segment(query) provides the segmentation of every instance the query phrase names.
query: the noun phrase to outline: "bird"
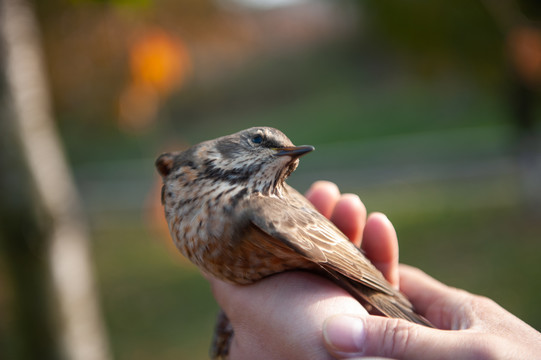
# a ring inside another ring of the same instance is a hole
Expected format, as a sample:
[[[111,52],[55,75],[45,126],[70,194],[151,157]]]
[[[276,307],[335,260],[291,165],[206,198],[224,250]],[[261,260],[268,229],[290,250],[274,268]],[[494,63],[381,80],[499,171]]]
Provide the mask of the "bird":
[[[312,145],[295,146],[284,133],[272,127],[253,127],[233,134],[202,142],[181,152],[165,153],[157,158],[155,165],[163,181],[161,200],[172,238],[180,252],[204,272],[214,277],[233,284],[250,284],[273,274],[291,270],[307,270],[326,277],[338,284],[375,314],[406,320],[432,328],[432,323],[416,312],[408,299],[388,282],[382,274],[354,244],[329,220],[317,211],[307,199],[285,181],[298,166],[300,157],[314,150]],[[230,342],[234,332],[225,313],[220,313],[211,351],[211,358],[227,358]]]

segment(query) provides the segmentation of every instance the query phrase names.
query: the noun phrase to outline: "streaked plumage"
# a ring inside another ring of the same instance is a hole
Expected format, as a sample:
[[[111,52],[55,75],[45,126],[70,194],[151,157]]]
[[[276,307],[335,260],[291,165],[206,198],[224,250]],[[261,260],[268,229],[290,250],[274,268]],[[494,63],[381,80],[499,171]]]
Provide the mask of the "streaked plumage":
[[[164,154],[157,159],[156,165],[163,178],[162,200],[172,236],[179,250],[202,270],[220,279],[238,284],[248,284],[275,273],[295,269],[311,270],[328,277],[350,292],[358,300],[373,307],[383,315],[399,318],[430,326],[426,320],[415,313],[409,301],[389,284],[382,275],[336,226],[317,211],[306,198],[289,186],[284,181],[298,165],[298,158],[314,148],[309,146],[295,147],[284,134],[274,128],[258,127],[198,144],[181,153]],[[225,357],[229,341],[219,337],[215,344],[214,357]],[[226,328],[231,333],[229,324],[222,319],[218,328]]]

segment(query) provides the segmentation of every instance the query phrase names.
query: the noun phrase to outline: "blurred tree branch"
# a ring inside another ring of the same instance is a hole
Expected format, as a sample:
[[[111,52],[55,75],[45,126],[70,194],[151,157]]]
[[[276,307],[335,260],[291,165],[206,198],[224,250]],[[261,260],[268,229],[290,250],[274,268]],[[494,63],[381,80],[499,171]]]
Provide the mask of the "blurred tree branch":
[[[2,38],[0,60],[3,66],[1,94],[4,107],[1,138],[3,147],[1,162],[2,185],[1,228],[0,239],[4,248],[11,275],[10,281],[14,292],[13,305],[19,307],[14,321],[19,326],[20,346],[21,355],[27,358],[42,359],[63,358],[76,360],[97,359],[108,359],[109,355],[97,299],[92,271],[87,230],[76,190],[55,129],[43,68],[42,56],[35,17],[29,3],[24,0],[0,0],[0,33]],[[55,301],[47,301],[51,293]],[[53,323],[53,317],[59,318]]]

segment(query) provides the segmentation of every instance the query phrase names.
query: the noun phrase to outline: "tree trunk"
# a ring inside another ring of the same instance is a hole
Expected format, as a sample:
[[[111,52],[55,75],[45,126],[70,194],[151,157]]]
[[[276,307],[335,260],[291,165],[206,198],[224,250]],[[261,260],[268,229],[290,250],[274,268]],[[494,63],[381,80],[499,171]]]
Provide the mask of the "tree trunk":
[[[30,4],[24,0],[0,0],[0,31],[2,42],[0,53],[2,69],[2,100],[4,107],[4,117],[0,136],[3,155],[0,162],[2,199],[0,210],[3,231],[0,236],[12,276],[9,280],[13,289],[13,303],[20,307],[14,320],[21,325],[21,348],[28,358],[63,358],[72,360],[109,359],[109,354],[95,289],[86,225],[76,189],[55,130],[45,78],[36,22]],[[44,352],[32,354],[34,346]]]

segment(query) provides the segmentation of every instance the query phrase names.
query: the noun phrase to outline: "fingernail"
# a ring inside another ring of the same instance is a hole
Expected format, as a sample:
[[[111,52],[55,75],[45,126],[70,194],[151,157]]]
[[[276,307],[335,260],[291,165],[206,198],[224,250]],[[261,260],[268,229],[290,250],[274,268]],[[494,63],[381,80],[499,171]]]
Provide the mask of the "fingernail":
[[[337,315],[327,319],[323,326],[323,332],[325,341],[338,352],[349,353],[360,353],[364,342],[365,332],[364,320],[359,317],[344,315]]]

